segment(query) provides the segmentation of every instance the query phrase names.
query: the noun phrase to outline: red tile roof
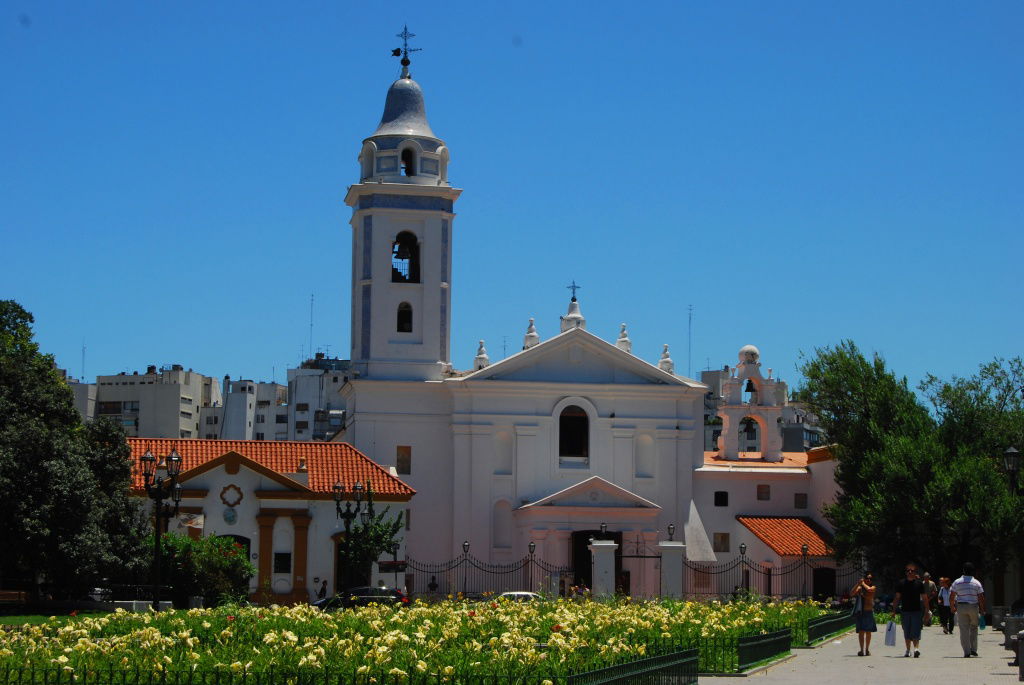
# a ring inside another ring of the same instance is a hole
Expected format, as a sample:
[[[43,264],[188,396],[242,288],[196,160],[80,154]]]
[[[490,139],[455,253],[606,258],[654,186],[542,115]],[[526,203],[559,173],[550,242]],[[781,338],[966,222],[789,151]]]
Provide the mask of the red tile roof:
[[[385,499],[406,500],[416,493],[413,489],[347,443],[237,440],[128,438],[133,462],[133,489],[142,490],[142,478],[140,458],[149,448],[161,462],[175,448],[182,457],[182,478],[187,480],[189,472],[225,455],[233,453],[240,455],[271,471],[285,475],[298,473],[303,459],[308,477],[308,487],[296,481],[299,490],[308,489],[320,495],[331,494],[333,485],[340,481],[348,488],[356,482],[371,481],[375,495]]]
[[[830,542],[831,536],[825,529],[808,517],[741,516],[735,518],[780,556],[802,556],[801,545],[808,544],[808,556],[826,556],[831,554]]]

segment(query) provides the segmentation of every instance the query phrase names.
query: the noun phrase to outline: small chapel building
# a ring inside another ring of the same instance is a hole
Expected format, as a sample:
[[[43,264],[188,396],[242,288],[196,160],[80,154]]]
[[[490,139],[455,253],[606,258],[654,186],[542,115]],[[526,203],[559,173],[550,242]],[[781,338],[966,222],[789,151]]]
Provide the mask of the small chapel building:
[[[408,504],[410,522],[405,548],[411,559],[439,562],[457,557],[468,545],[475,557],[492,564],[519,560],[531,545],[546,562],[570,568],[577,579],[589,578],[588,540],[599,532],[619,543],[619,555],[640,559],[672,530],[685,542],[687,561],[712,562],[735,558],[742,543],[745,554],[759,563],[781,566],[802,555],[827,560],[829,529],[820,508],[835,498],[834,464],[827,450],[783,453],[779,417],[788,395],[784,383],[761,372],[760,352],[751,345],[740,350],[739,363],[724,386],[718,450],[704,450],[704,405],[708,386],[676,373],[667,344],[658,360],[650,362],[634,355],[625,323],[613,343],[588,330],[580,301],[573,296],[553,335],[542,340],[545,321],[530,319],[520,352],[492,364],[481,340],[471,371],[454,370],[450,356],[451,307],[455,204],[462,191],[449,183],[450,150],[428,123],[423,92],[403,60],[402,76],[389,86],[380,125],[362,144],[358,158],[359,179],[348,188],[345,201],[352,211],[351,376],[340,390],[347,408],[345,429],[336,437],[394,472],[418,493]],[[657,576],[636,565],[626,590],[638,595],[657,593]],[[740,432],[753,427],[760,437],[758,451],[741,450]]]

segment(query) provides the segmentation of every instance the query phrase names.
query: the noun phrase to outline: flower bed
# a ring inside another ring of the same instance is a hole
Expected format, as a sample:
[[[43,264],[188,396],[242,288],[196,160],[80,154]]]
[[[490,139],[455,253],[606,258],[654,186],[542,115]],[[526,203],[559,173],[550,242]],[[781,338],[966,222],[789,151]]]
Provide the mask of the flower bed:
[[[547,602],[457,602],[407,607],[371,606],[327,615],[307,605],[292,607],[227,607],[219,609],[137,614],[118,612],[102,617],[63,618],[0,635],[0,669],[59,669],[70,675],[126,669],[148,673],[210,673],[333,671],[396,676],[430,674],[457,682],[475,675],[522,677],[561,677],[662,653],[681,646],[723,645],[731,638],[786,627],[806,626],[807,619],[826,613],[812,604],[797,602],[778,603],[736,602],[727,604],[673,601],[649,602],[579,602],[562,600]],[[721,658],[702,655],[701,670],[729,670]]]

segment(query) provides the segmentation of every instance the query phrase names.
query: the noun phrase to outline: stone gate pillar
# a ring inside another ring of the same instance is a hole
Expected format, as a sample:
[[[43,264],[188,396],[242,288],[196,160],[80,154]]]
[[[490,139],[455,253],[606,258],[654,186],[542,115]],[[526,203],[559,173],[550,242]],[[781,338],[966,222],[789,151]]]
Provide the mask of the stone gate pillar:
[[[659,541],[658,546],[661,558],[661,573],[660,596],[676,598],[682,596],[683,586],[683,562],[685,550],[685,544],[681,541]]]
[[[592,555],[592,596],[612,596],[615,591],[615,553],[619,545],[611,540],[593,540],[587,545]]]

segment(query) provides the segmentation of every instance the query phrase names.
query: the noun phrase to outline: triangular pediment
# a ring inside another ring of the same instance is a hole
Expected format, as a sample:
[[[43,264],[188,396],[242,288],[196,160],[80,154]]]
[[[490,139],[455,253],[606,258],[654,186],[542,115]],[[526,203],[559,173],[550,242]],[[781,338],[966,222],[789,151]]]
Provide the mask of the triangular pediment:
[[[306,486],[235,451],[229,451],[224,454],[206,462],[192,469],[182,472],[179,477],[179,481],[183,484],[189,480],[217,468],[223,467],[228,474],[236,474],[241,467],[255,472],[279,484],[286,490],[294,491],[300,496],[314,495],[313,491]]]
[[[531,503],[521,506],[520,510],[533,509],[544,507],[572,507],[660,509],[660,506],[644,498],[598,476],[593,476],[583,481]]]
[[[585,383],[647,385],[677,385],[704,388],[701,383],[668,373],[580,328],[574,328],[544,342],[456,380],[466,382],[494,380],[528,382]]]

